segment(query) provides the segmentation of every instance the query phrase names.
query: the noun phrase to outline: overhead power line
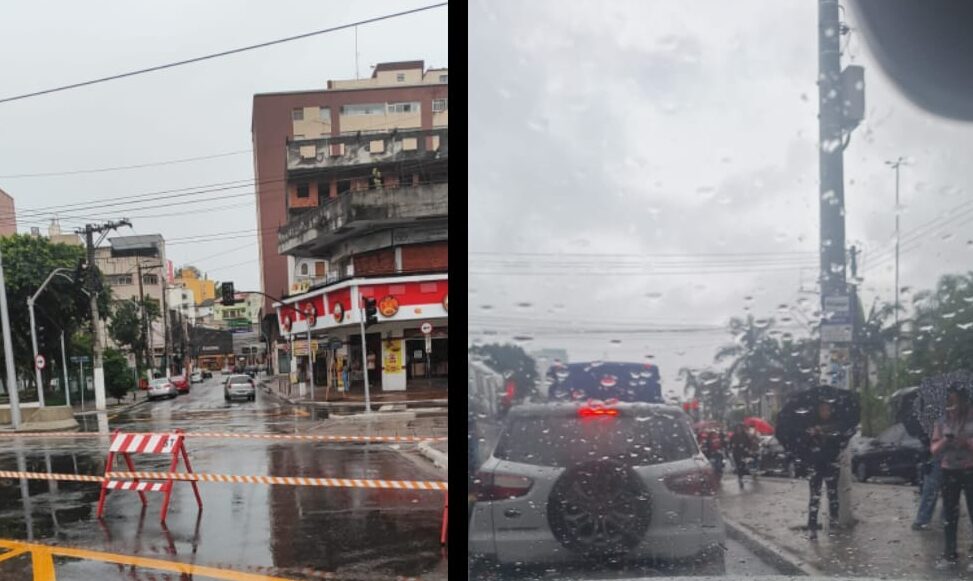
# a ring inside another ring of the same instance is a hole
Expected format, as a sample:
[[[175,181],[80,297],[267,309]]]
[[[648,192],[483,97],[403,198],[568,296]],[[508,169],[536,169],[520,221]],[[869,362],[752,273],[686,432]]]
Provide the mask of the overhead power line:
[[[0,98],[0,104],[107,82],[200,62],[276,45],[352,28],[447,6],[449,2],[443,2],[409,10],[367,19],[301,34],[196,57],[113,75],[8,97]]]
[[[226,157],[248,153],[253,151],[248,149],[209,155],[153,162],[122,166],[52,172],[0,175],[0,179],[12,179],[46,177],[68,176],[72,175],[100,173],[144,168],[171,165]]]

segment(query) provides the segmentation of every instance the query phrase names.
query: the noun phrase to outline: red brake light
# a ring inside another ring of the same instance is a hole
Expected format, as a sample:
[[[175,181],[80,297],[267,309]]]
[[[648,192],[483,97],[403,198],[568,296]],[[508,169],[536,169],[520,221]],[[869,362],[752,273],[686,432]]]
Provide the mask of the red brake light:
[[[578,410],[579,417],[593,417],[618,416],[618,409],[595,407],[583,407]]]
[[[716,494],[720,485],[716,472],[708,466],[685,472],[674,473],[666,476],[664,480],[666,486],[669,490],[678,494],[694,496],[712,496]]]
[[[526,495],[533,485],[533,481],[529,478],[521,476],[501,473],[495,474],[480,472],[475,475],[473,491],[476,496],[477,501],[489,501],[510,499]]]

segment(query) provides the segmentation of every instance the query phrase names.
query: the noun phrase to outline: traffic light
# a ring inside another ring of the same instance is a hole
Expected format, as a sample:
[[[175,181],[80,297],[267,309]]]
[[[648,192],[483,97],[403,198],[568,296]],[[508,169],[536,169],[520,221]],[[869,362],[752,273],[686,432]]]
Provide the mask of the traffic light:
[[[76,283],[81,284],[87,284],[87,264],[84,258],[79,258],[77,266],[75,272],[74,278]]]
[[[222,282],[221,288],[222,302],[223,306],[232,306],[235,302],[234,282]]]
[[[378,322],[376,300],[373,298],[364,298],[365,320],[365,326],[369,326]]]

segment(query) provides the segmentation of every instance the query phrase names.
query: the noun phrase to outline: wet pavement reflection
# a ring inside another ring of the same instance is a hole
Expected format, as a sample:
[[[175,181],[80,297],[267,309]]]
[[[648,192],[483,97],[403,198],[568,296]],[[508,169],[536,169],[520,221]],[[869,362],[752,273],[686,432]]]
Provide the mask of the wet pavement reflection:
[[[33,541],[208,565],[291,578],[319,578],[322,573],[337,573],[340,578],[445,577],[447,563],[438,541],[443,494],[436,492],[200,483],[204,509],[199,512],[189,482],[175,482],[166,525],[159,523],[161,493],[147,493],[149,504],[144,509],[136,493],[124,491],[109,492],[103,521],[94,518],[100,487],[94,483],[9,480],[0,480],[0,538]],[[173,400],[146,403],[115,417],[84,416],[82,431],[104,431],[106,437],[60,438],[0,438],[0,469],[101,475],[104,471],[109,430],[149,432],[172,430],[254,433],[296,433],[310,428],[312,419],[260,393],[256,402],[225,403],[218,378],[193,386],[191,393]],[[444,479],[433,467],[416,458],[410,447],[366,444],[187,438],[186,445],[195,472],[226,474],[434,480]],[[63,559],[57,562],[58,579],[112,578],[112,570],[129,579],[132,567]],[[137,470],[168,470],[169,455],[133,455]],[[19,557],[0,563],[0,579],[10,573]]]

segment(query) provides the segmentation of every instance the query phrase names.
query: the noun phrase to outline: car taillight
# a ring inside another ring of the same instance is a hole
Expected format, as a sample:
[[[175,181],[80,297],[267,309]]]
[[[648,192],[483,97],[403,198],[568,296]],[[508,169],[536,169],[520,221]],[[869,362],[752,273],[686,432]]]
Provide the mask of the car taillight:
[[[477,501],[486,501],[503,500],[527,495],[534,482],[529,478],[521,476],[501,473],[495,474],[479,472],[475,475],[474,486],[474,491]]]
[[[584,418],[593,417],[613,417],[618,415],[618,410],[613,408],[593,407],[581,407],[578,411],[579,416]]]
[[[702,467],[690,471],[675,473],[667,475],[664,479],[665,485],[669,490],[678,494],[694,496],[712,496],[716,494],[720,483],[715,471],[710,467]]]

